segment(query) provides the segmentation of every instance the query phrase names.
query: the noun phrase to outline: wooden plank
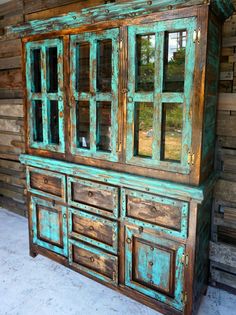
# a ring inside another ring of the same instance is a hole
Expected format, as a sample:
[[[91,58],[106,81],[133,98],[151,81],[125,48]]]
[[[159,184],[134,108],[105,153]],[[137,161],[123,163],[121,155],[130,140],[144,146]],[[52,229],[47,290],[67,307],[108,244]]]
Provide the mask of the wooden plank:
[[[218,243],[210,242],[210,259],[213,261],[217,262],[234,267],[236,266],[236,247],[234,246],[227,245],[222,243]]]
[[[221,180],[221,179],[217,181],[215,188],[215,198],[219,200],[227,201],[236,202],[236,182],[234,182],[223,180]]]
[[[19,133],[21,132],[21,128],[20,126],[16,124],[16,120],[12,119],[9,120],[0,118],[0,134],[2,131],[13,132]]]
[[[0,40],[0,57],[2,58],[16,56],[20,56],[21,54],[21,49],[22,51],[21,44],[21,40],[19,39],[16,39],[12,40]]]
[[[20,69],[14,69],[12,70],[4,70],[0,71],[0,90],[1,88],[10,89],[22,89],[22,74]]]
[[[221,147],[228,148],[236,149],[236,135],[235,137],[229,136],[219,136],[218,138],[218,142]]]
[[[220,93],[219,95],[218,110],[231,111],[236,111],[236,93]]]
[[[21,68],[21,56],[13,56],[15,57],[0,58],[0,70],[8,69],[12,69]]]
[[[234,288],[236,288],[236,275],[234,275],[225,271],[213,268],[212,267],[211,274],[212,280],[217,282],[228,286]]]
[[[223,38],[222,45],[224,47],[231,47],[236,46],[236,36],[232,36],[234,37],[229,37]]]
[[[0,168],[3,168],[13,170],[19,172],[24,171],[25,169],[25,168],[22,164],[18,162],[14,162],[6,160],[0,159]]]
[[[220,111],[218,111],[217,128],[217,135],[222,136],[232,136],[236,137],[236,127],[235,129],[236,123],[236,116],[232,115],[230,115],[230,111],[228,114],[223,113]]]
[[[1,168],[0,170],[0,176],[1,182],[3,182],[11,185],[20,187],[24,188],[26,185],[26,181],[24,179],[18,178],[17,177],[5,174],[2,174],[1,172]]]
[[[9,99],[11,100],[0,100],[0,116],[11,117],[19,118],[23,118],[24,117],[23,106],[23,101],[20,99],[13,100]]]

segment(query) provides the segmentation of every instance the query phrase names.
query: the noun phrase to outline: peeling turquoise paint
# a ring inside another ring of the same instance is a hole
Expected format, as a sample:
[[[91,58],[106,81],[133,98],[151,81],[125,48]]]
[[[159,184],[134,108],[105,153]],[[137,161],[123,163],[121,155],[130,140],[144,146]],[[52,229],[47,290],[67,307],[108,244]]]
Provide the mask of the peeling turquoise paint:
[[[128,66],[128,88],[127,121],[127,140],[126,163],[162,169],[163,170],[174,171],[185,174],[189,174],[190,170],[190,166],[188,163],[188,153],[191,149],[191,137],[192,133],[191,114],[192,110],[191,106],[192,102],[193,81],[195,62],[195,44],[193,41],[193,33],[197,26],[196,18],[186,18],[154,23],[147,26],[128,26],[129,45],[128,49],[129,53]],[[173,31],[187,30],[186,52],[184,93],[167,93],[163,92],[164,60],[164,42],[165,32],[175,32]],[[181,163],[171,162],[161,160],[161,153],[162,115],[162,109],[163,103],[174,103],[183,103],[183,126]],[[156,57],[155,68],[155,79],[154,92],[136,92],[136,35],[150,34],[151,29],[151,34],[155,34],[156,49],[155,50]],[[134,113],[135,102],[151,102],[154,106],[153,129],[154,140],[152,146],[152,156],[150,159],[135,156],[134,143],[134,124],[135,120]]]
[[[32,223],[33,243],[45,248],[56,253],[68,257],[67,234],[67,219],[64,217],[67,216],[67,212],[66,207],[52,204],[52,202],[41,199],[35,197],[31,197],[32,217]]]
[[[183,310],[183,300],[182,302],[183,284],[184,268],[182,260],[185,250],[185,246],[170,240],[148,233],[140,233],[137,227],[125,226],[126,243],[125,244],[125,285],[126,285],[144,294],[171,306],[179,310]],[[168,292],[162,293],[159,290],[161,289]],[[133,263],[134,259],[138,260],[136,264]],[[171,292],[171,288],[174,288],[174,292]],[[128,244],[126,240],[130,240]],[[171,287],[172,280],[174,282]],[[152,266],[149,265],[151,261]]]
[[[206,4],[205,0],[196,0],[192,1],[180,0],[154,0],[150,1],[138,0],[133,1],[128,1],[124,3],[118,3],[106,4],[90,8],[83,9],[79,12],[72,12],[61,16],[55,17],[45,20],[35,20],[15,26],[10,26],[6,29],[8,33],[19,33],[21,37],[38,34],[48,33],[52,31],[58,31],[70,28],[77,28],[82,25],[91,24],[102,21],[122,19],[146,15],[155,12],[168,10],[171,5],[171,9],[196,5]],[[214,12],[224,20],[233,14],[234,8],[231,0],[211,0],[210,4]]]

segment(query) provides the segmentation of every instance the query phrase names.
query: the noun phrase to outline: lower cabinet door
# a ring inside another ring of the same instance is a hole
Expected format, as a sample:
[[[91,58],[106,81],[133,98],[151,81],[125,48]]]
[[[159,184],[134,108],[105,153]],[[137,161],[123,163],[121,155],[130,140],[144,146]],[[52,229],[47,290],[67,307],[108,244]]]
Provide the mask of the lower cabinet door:
[[[35,197],[31,197],[32,220],[33,238],[33,243],[45,248],[56,253],[68,257],[67,231],[67,222],[66,207],[56,204],[52,201],[48,201]]]
[[[184,267],[182,261],[184,253],[185,247],[177,242],[163,238],[141,230],[137,227],[126,226],[125,229],[125,285],[146,295],[169,305],[179,310],[183,310],[182,292],[183,294],[183,279]]]

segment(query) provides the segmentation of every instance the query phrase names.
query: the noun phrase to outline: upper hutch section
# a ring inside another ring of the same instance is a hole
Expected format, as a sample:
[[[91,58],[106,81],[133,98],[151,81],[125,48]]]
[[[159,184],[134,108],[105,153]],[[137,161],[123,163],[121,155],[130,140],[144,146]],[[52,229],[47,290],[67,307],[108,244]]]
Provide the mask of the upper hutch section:
[[[196,185],[200,184],[211,172],[213,165],[215,130],[215,110],[217,102],[217,79],[219,71],[219,55],[220,27],[215,16],[225,19],[232,13],[233,9],[230,1],[207,1],[194,0],[188,1],[178,0],[174,2],[165,0],[164,1],[120,1],[82,10],[46,20],[31,21],[26,24],[10,28],[8,32],[18,32],[23,37],[25,66],[27,129],[27,153],[61,159],[77,163]]]

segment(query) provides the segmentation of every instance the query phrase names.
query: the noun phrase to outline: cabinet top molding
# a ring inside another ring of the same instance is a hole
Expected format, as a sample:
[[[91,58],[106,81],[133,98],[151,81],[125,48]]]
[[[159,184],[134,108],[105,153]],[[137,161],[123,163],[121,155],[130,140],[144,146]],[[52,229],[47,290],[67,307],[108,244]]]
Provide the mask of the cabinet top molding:
[[[77,12],[72,12],[44,20],[35,20],[25,23],[7,27],[7,34],[16,33],[21,37],[25,37],[33,35],[43,34],[65,30],[78,28],[83,25],[90,25],[95,23],[116,20],[120,20],[135,17],[139,17],[156,12],[169,11],[176,9],[193,6],[202,5],[209,5],[214,13],[221,19],[224,20],[231,16],[234,10],[234,7],[231,0],[154,0],[150,1],[138,0],[133,0],[133,1],[110,3],[93,7],[85,8]]]

